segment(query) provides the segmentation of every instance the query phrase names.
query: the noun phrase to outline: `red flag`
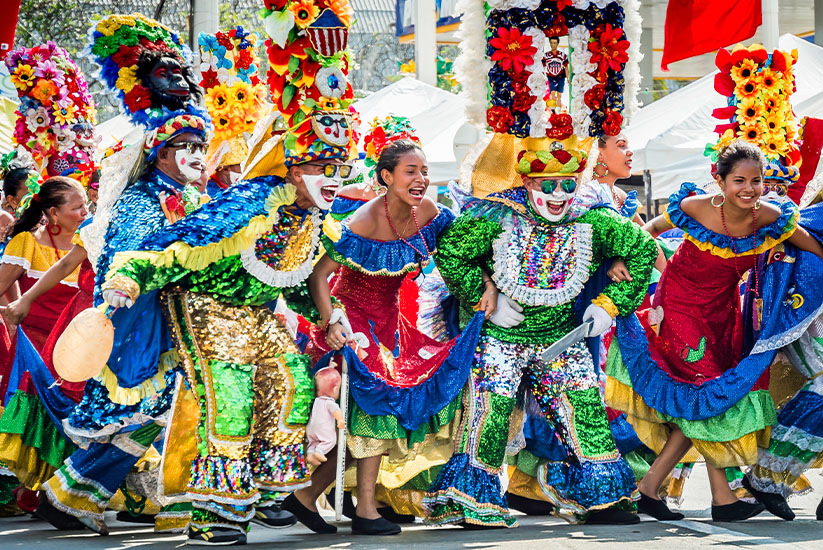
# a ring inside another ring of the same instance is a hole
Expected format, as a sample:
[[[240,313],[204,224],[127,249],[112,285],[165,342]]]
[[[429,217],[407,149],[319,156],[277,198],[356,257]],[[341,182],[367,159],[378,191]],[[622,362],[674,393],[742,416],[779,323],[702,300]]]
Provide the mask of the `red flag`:
[[[664,51],[661,66],[662,70],[668,70],[668,64],[729,46],[752,37],[762,22],[761,0],[669,0],[666,13]]]
[[[4,15],[0,20],[0,60],[4,59],[6,55],[10,52],[13,46],[16,28],[21,0],[5,0]]]

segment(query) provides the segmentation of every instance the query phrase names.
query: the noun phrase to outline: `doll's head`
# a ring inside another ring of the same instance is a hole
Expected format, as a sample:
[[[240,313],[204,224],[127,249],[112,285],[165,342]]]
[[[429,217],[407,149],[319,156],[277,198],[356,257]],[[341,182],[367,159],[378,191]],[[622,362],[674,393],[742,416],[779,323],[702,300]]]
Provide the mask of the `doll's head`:
[[[329,367],[319,370],[315,376],[315,381],[316,395],[319,397],[331,397],[335,399],[339,398],[341,383],[341,374],[334,368]]]

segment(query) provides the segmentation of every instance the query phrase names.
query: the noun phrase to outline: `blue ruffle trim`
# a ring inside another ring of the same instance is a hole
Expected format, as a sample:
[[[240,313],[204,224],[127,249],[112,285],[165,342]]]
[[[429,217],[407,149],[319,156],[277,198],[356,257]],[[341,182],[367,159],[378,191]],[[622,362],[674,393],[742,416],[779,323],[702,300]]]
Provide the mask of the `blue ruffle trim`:
[[[556,492],[558,496],[572,508],[576,505],[586,511],[598,508],[603,508],[625,499],[631,499],[636,488],[635,475],[627,463],[623,458],[608,463],[586,462],[568,464],[564,462],[550,462],[545,465],[545,484]]]
[[[439,473],[423,500],[424,507],[430,511],[437,505],[445,506],[452,517],[448,521],[457,522],[464,520],[459,510],[466,509],[472,512],[464,517],[481,519],[486,516],[496,520],[504,513],[506,523],[513,524],[514,520],[508,513],[508,506],[502,488],[499,476],[487,472],[472,465],[467,453],[455,453]]]
[[[708,229],[683,211],[680,207],[682,200],[691,195],[706,195],[705,191],[699,188],[693,183],[688,182],[682,184],[680,190],[670,196],[667,212],[670,220],[673,225],[684,230],[691,237],[701,242],[708,243],[723,249],[731,249],[734,242],[734,250],[739,254],[755,249],[755,243],[750,236],[732,238],[727,235],[722,235]],[[792,218],[797,212],[797,207],[790,200],[778,205],[782,212],[776,221],[757,230],[756,245],[761,246],[767,237],[779,238],[785,233]]]
[[[801,391],[788,402],[784,406],[778,416],[778,424],[785,428],[792,428],[801,430],[817,438],[823,438],[823,396],[813,392],[807,391]]]
[[[780,261],[767,266],[761,282],[761,296],[763,300],[763,313],[761,330],[754,344],[754,352],[720,376],[697,386],[674,380],[662,370],[651,356],[646,333],[635,316],[617,317],[617,333],[620,350],[635,392],[639,394],[648,406],[667,415],[688,420],[704,420],[718,416],[733,406],[748,394],[757,380],[774,359],[777,350],[795,340],[821,312],[823,305],[823,287],[819,283],[819,274],[823,272],[823,261],[816,256],[787,244],[785,251],[787,257],[794,257],[794,262]],[[786,298],[798,291],[805,299],[796,310]]]
[[[180,241],[191,246],[204,246],[230,237],[248,225],[249,221],[255,216],[267,213],[265,209],[266,200],[274,188],[285,183],[282,178],[275,176],[265,176],[239,182],[219,195],[219,200],[212,200],[166,228],[161,232],[146,239],[139,250],[162,251],[175,242]]]
[[[369,272],[392,273],[399,274],[409,271],[409,267],[418,264],[421,260],[418,253],[403,240],[383,241],[369,239],[356,234],[348,228],[348,221],[343,221],[340,239],[332,244],[336,253],[351,261],[355,265]],[[416,234],[406,240],[421,253],[435,251],[438,237],[443,230],[451,224],[455,217],[449,209],[438,204],[439,213]],[[425,247],[422,240],[425,239]]]
[[[417,429],[450,403],[458,394],[468,379],[484,316],[484,312],[477,312],[458,338],[444,362],[430,378],[414,387],[396,387],[388,384],[371,373],[349,345],[342,349],[349,368],[351,396],[362,410],[371,416],[394,416],[405,429],[412,431]],[[315,365],[313,371],[316,372],[328,366],[331,358],[340,352],[333,351],[324,355]]]
[[[366,201],[349,198],[338,195],[335,198],[330,209],[330,214],[338,218],[343,217],[352,213],[367,202]]]
[[[638,192],[636,190],[627,191],[627,196],[620,210],[621,215],[630,219],[633,219],[636,215],[641,206],[638,196]]]
[[[645,445],[640,440],[634,429],[628,421],[625,412],[611,421],[609,425],[618,450],[623,456],[640,449],[646,449]]]

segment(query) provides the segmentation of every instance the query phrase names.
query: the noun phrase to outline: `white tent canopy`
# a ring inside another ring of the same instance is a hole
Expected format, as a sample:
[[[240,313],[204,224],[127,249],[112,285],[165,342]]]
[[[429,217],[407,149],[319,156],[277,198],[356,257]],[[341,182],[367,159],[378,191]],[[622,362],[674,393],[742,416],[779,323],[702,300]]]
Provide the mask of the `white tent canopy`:
[[[724,106],[724,97],[714,90],[714,77],[716,71],[643,108],[636,114],[626,132],[630,148],[634,151],[633,171],[651,170],[652,176],[652,195],[654,199],[664,199],[677,190],[682,182],[708,183],[711,179],[710,172],[711,160],[703,155],[705,144],[716,142],[715,126],[725,122],[711,117],[712,110]],[[798,120],[804,116],[823,117],[823,49],[794,35],[787,34],[780,37],[779,48],[787,52],[798,49],[798,60],[794,70],[797,90],[792,96],[792,104]]]

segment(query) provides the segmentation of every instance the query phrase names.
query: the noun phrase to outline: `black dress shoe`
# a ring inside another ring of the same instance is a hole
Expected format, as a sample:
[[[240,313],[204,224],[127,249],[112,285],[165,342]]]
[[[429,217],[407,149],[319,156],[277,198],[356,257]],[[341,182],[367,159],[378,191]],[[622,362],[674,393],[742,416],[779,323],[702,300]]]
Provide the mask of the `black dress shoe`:
[[[297,518],[291,512],[280,509],[277,505],[273,505],[262,508],[256,508],[255,513],[251,520],[254,523],[269,528],[285,528],[290,527],[297,523]]]
[[[585,521],[585,524],[592,525],[627,525],[639,523],[640,519],[636,513],[629,512],[613,508],[607,508],[602,510],[598,510],[590,513]]]
[[[66,531],[81,531],[86,529],[86,526],[77,518],[58,509],[51,504],[45,496],[41,496],[40,502],[35,513],[37,517],[41,518],[59,530]]]
[[[155,524],[155,516],[147,514],[143,514],[133,515],[127,511],[121,511],[116,514],[116,520],[122,522],[126,523],[147,524]]]
[[[352,520],[356,514],[356,508],[352,498],[352,494],[348,491],[344,491],[343,496],[343,504],[342,515]],[[327,495],[327,500],[330,507],[334,508],[335,504],[335,488],[332,488]]]
[[[246,535],[238,530],[218,527],[210,527],[207,529],[201,529],[191,526],[188,531],[187,545],[212,546],[246,545]]]
[[[756,489],[752,486],[748,477],[744,475],[742,483],[744,487],[757,501],[765,506],[766,510],[778,517],[787,521],[791,521],[795,518],[795,514],[792,510],[787,501],[782,495],[761,491]]]
[[[739,500],[733,504],[717,506],[712,504],[711,512],[713,521],[722,522],[730,522],[743,521],[759,514],[766,509],[761,503],[752,504]]]
[[[672,521],[681,520],[685,517],[682,513],[676,512],[672,512],[665,503],[661,500],[654,499],[641,493],[640,498],[637,504],[638,508],[638,513],[642,513],[650,516],[659,521]]]
[[[337,527],[329,524],[324,520],[318,512],[314,512],[305,507],[292,492],[282,503],[281,509],[292,513],[297,519],[301,523],[314,532],[324,534],[332,534],[337,532]]]
[[[543,501],[531,499],[510,493],[506,492],[505,496],[509,507],[510,508],[531,516],[552,515],[553,507],[550,503]]]
[[[416,516],[409,514],[403,514],[397,513],[391,506],[384,506],[386,507],[377,508],[377,512],[384,518],[389,521],[396,524],[409,524],[415,522]]]
[[[399,534],[401,530],[400,526],[387,520],[382,517],[375,519],[362,518],[355,515],[352,521],[352,533],[362,535],[373,535],[377,536],[394,535]]]

